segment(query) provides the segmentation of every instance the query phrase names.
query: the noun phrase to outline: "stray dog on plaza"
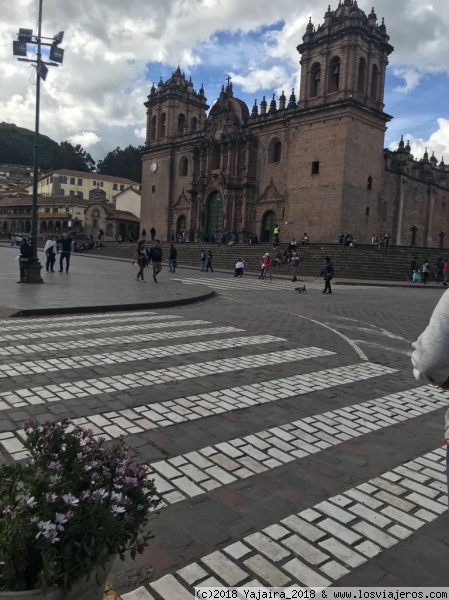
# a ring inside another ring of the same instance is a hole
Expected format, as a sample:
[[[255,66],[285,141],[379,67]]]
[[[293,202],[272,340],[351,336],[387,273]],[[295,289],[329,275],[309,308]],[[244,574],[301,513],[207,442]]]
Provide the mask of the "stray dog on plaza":
[[[306,285],[304,285],[301,287],[295,288],[295,291],[298,291],[300,293],[308,294],[307,293]]]

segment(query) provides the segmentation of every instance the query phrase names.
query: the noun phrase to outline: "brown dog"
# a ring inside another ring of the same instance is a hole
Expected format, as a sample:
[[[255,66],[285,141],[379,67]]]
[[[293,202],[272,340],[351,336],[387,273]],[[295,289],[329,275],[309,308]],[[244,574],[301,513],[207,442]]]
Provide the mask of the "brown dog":
[[[306,286],[304,284],[304,286],[296,288],[295,287],[295,291],[299,291],[297,292],[302,293],[306,294],[307,292]]]

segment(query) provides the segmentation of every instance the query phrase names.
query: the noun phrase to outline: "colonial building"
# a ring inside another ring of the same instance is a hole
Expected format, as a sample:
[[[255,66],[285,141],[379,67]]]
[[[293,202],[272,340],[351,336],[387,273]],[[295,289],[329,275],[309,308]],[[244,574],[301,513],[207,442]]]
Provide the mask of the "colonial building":
[[[89,238],[92,234],[96,240],[99,229],[104,232],[104,240],[109,241],[117,240],[119,235],[125,240],[129,238],[137,239],[139,235],[139,218],[129,211],[119,210],[113,203],[103,202],[92,203],[87,207],[85,217],[85,233]]]
[[[301,77],[298,103],[295,93],[255,103],[250,111],[245,103],[234,96],[230,77],[210,111],[202,88],[197,92],[178,67],[169,80],[152,87],[146,103],[147,115],[146,149],[143,153],[142,205],[141,227],[148,230],[154,225],[160,239],[168,239],[172,230],[187,229],[191,241],[218,234],[224,229],[238,233],[241,240],[254,232],[263,240],[268,240],[275,224],[280,224],[283,239],[308,233],[312,241],[334,242],[341,231],[351,233],[358,242],[368,242],[373,233],[390,233],[397,244],[409,244],[412,235],[418,244],[438,245],[445,229],[449,229],[449,206],[446,210],[448,170],[432,156],[416,161],[403,141],[397,152],[385,151],[384,140],[387,123],[393,118],[384,111],[384,87],[389,54],[393,51],[384,21],[379,22],[373,9],[368,15],[358,7],[356,0],[342,0],[335,10],[328,9],[321,24],[316,27],[310,20],[301,44],[297,48],[301,56]]]
[[[60,234],[69,230],[78,233],[84,231],[85,213],[86,209],[89,205],[88,201],[75,197],[38,197],[38,234]],[[10,233],[27,234],[31,233],[32,205],[32,197],[28,195],[23,195],[18,197],[4,198],[0,199],[0,231],[4,234]]]
[[[139,191],[141,187],[139,183],[128,179],[95,173],[61,169],[44,174],[38,179],[38,194],[44,196],[75,196],[92,201],[99,200],[106,200],[111,201],[113,196],[121,192],[130,187]],[[32,194],[32,183],[24,189],[28,194]]]
[[[126,211],[131,213],[140,219],[141,211],[141,193],[133,188],[129,187],[115,196],[114,196],[112,201],[115,206],[117,210]]]

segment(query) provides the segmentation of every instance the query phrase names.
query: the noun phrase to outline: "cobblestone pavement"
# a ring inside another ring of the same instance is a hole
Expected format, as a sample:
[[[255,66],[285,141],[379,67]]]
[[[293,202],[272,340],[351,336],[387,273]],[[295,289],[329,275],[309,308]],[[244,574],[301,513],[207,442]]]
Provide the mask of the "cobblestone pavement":
[[[420,334],[442,292],[438,290],[335,288],[332,297],[311,286],[308,294],[295,294],[288,282],[264,284],[255,278],[239,280],[223,275],[185,272],[175,275],[215,287],[218,297],[200,305],[163,310],[0,321],[0,451],[3,461],[26,459],[20,425],[30,417],[44,420],[69,417],[111,440],[123,435],[138,459],[149,465],[162,499],[161,510],[152,516],[151,525],[155,538],[140,558],[116,563],[111,581],[125,600],[173,600],[193,598],[193,585],[449,586],[447,565],[448,533],[444,454],[442,446],[444,412],[449,406],[449,394],[415,383],[410,369],[410,343]]]

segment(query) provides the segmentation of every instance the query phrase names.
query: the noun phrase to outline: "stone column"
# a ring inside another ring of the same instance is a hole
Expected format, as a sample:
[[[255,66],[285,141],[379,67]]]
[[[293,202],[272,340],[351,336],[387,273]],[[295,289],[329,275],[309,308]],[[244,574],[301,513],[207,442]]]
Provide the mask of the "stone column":
[[[404,200],[405,190],[407,183],[407,178],[401,175],[399,185],[399,200],[397,218],[397,224],[395,244],[401,246],[402,244],[402,234],[403,216]]]

